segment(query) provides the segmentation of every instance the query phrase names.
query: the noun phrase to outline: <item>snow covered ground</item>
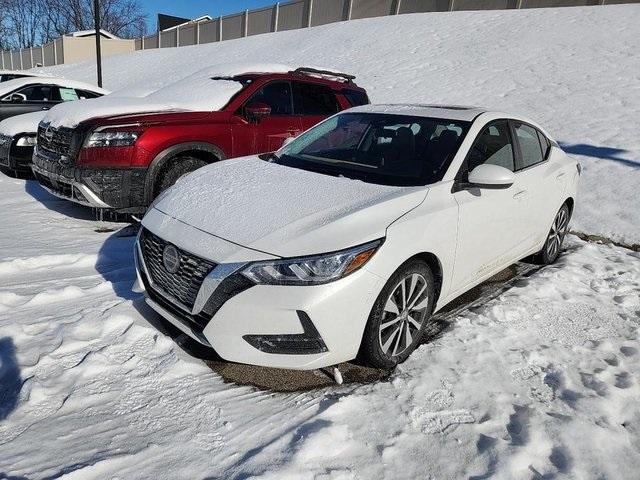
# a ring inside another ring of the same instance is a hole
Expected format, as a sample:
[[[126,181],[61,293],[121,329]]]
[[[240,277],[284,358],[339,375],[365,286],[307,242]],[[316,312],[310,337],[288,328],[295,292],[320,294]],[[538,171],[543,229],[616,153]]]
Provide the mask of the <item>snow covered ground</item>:
[[[640,467],[640,252],[568,238],[566,251],[557,264],[515,278],[503,293],[449,318],[449,328],[393,372],[388,380],[284,394],[228,384],[201,361],[189,356],[158,330],[153,314],[130,289],[134,276],[131,252],[133,237],[103,230],[124,225],[96,222],[89,211],[49,196],[35,182],[0,177],[0,478],[130,479],[322,479],[593,478],[634,479]],[[510,12],[467,12],[374,19],[195,47],[141,53],[105,61],[106,88],[142,87],[145,81],[163,83],[191,73],[207,62],[239,59],[324,64],[355,73],[377,101],[413,101],[475,103],[523,112],[541,121],[562,142],[583,154],[583,192],[574,228],[587,233],[607,235],[630,243],[640,241],[639,164],[640,9],[637,5]],[[84,81],[93,78],[92,65],[59,67],[55,71]]]

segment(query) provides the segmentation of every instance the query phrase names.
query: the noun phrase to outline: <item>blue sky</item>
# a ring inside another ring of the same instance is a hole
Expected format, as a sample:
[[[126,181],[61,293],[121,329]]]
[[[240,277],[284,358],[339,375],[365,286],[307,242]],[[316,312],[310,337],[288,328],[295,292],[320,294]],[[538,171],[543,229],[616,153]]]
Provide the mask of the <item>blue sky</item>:
[[[172,0],[140,0],[144,10],[148,15],[147,23],[149,32],[153,32],[156,30],[157,14],[162,13],[188,18],[195,18],[204,15],[219,16],[238,12],[248,9],[252,9],[275,4],[277,0],[184,0],[180,1]]]

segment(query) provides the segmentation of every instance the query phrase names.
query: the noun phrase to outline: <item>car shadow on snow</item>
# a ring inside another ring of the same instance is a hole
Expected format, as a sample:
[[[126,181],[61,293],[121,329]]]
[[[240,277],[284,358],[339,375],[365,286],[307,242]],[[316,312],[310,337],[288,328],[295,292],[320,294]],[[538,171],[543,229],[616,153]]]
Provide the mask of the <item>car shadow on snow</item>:
[[[8,417],[13,410],[17,407],[20,393],[23,383],[16,357],[16,350],[13,340],[9,337],[4,337],[0,339],[0,422]],[[4,478],[0,472],[0,479]]]
[[[640,167],[640,162],[621,157],[622,155],[630,152],[627,150],[603,146],[599,146],[584,144],[570,144],[560,142],[559,145],[565,152],[571,155],[577,155],[603,159],[615,162],[627,166],[639,169]]]

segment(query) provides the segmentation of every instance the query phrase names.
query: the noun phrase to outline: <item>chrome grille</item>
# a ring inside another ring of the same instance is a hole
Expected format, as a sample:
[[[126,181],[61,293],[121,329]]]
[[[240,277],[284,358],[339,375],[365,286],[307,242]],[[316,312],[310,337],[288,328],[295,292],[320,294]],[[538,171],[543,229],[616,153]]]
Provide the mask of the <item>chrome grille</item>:
[[[216,264],[179,249],[180,265],[178,271],[174,274],[167,271],[163,263],[163,254],[165,247],[170,244],[143,228],[140,238],[140,246],[145,264],[153,284],[161,289],[160,294],[164,293],[168,294],[190,310],[192,309],[199,290],[204,279]]]
[[[71,157],[73,152],[72,153],[73,130],[68,128],[62,127],[56,128],[52,127],[48,124],[41,123],[38,128],[38,136],[37,138],[38,148],[47,152],[52,153],[56,156],[61,157]]]

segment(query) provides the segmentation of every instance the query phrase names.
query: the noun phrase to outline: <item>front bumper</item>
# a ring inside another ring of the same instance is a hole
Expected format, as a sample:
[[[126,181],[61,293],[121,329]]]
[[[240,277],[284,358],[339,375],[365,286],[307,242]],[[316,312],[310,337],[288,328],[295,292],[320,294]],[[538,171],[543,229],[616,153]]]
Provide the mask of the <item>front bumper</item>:
[[[218,263],[202,282],[193,308],[186,307],[156,284],[145,260],[139,236],[135,249],[138,291],[144,291],[147,303],[172,324],[202,344],[212,347],[224,360],[270,367],[294,369],[313,369],[336,364],[353,359],[357,354],[369,314],[379,291],[384,283],[382,279],[364,268],[340,280],[325,285],[307,286],[239,285],[239,272],[248,262]],[[222,241],[211,236],[211,243]]]
[[[95,208],[111,209],[123,212],[136,213],[144,212],[146,208],[145,189],[146,168],[101,169],[95,168],[82,168],[71,165],[62,164],[58,161],[47,157],[36,149],[34,153],[32,169],[34,174],[43,187],[51,193],[57,196],[79,204]]]
[[[33,147],[18,147],[13,142],[13,138],[0,136],[0,166],[16,172],[25,173],[31,173],[31,164],[33,152]]]

